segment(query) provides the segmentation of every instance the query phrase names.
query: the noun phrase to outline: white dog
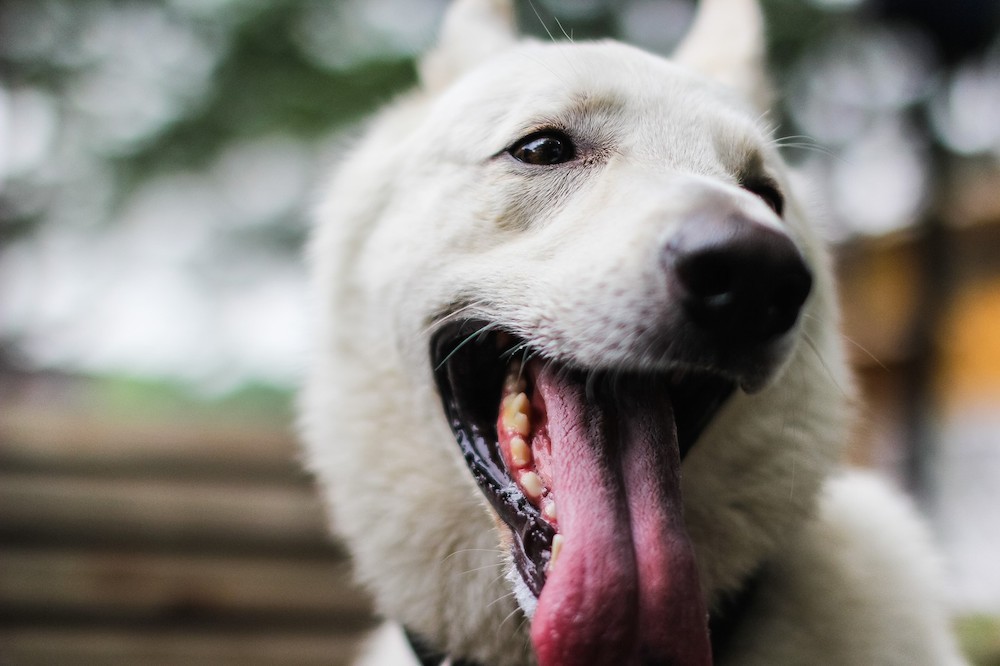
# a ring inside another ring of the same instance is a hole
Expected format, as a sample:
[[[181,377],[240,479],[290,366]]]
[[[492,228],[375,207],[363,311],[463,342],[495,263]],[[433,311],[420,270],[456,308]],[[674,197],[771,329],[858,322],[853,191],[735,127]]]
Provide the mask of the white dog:
[[[845,471],[838,462],[850,422],[851,382],[840,344],[834,285],[826,252],[799,204],[761,114],[765,98],[759,11],[749,0],[705,0],[694,27],[671,61],[616,43],[540,43],[516,38],[508,1],[460,0],[449,10],[438,46],[421,61],[419,88],[379,115],[334,179],[311,247],[320,319],[317,355],[302,405],[311,465],[324,485],[336,530],[353,554],[357,575],[389,622],[368,654],[372,664],[589,665],[960,665],[940,602],[935,560],[921,525],[902,500],[871,477]]]

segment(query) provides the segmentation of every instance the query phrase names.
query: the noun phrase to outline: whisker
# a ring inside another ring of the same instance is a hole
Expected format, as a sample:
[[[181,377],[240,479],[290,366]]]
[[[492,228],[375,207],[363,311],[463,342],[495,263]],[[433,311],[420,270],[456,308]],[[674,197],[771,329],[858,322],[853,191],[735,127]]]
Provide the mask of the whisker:
[[[556,39],[546,23],[542,18],[537,8],[532,0],[529,0],[529,5],[553,45],[558,43]],[[579,73],[576,64],[569,56],[564,54],[565,61],[574,72]],[[573,41],[572,37],[566,33],[558,19],[553,14],[553,18],[560,29],[570,42]],[[556,78],[560,78],[550,68],[549,70]]]
[[[504,566],[503,562],[496,562],[490,564],[465,570],[460,572],[460,575],[466,575],[476,573],[484,570],[498,568],[503,568]],[[501,573],[502,578],[503,573]]]
[[[815,152],[832,158],[842,163],[847,163],[844,157],[812,137],[805,135],[790,135],[771,140],[770,144],[778,149],[791,148]]]
[[[526,342],[522,347],[520,351],[522,352],[522,360],[521,358],[522,367],[529,362],[537,352],[531,349]]]
[[[813,152],[820,154],[839,160],[843,161],[843,158],[838,154],[828,148],[823,146],[801,143],[784,143],[780,144],[775,144],[777,148],[782,149],[790,148]]]
[[[522,370],[533,359],[541,356],[541,352],[530,347],[531,346],[525,345],[524,353],[521,364]]]
[[[870,351],[861,344],[841,331],[842,338],[861,351],[870,358],[883,370],[888,371],[888,367]]]
[[[495,599],[488,604],[485,608],[489,608],[493,606],[510,598],[515,596],[515,592],[511,591]]]
[[[500,358],[508,362],[515,354],[523,352],[527,353],[529,344],[526,342],[521,342],[500,354]]]
[[[556,40],[553,34],[550,30],[546,23],[542,18],[540,14],[533,1],[529,0],[529,3],[528,3],[540,24],[541,25],[551,41],[555,44]]]
[[[500,574],[491,579],[490,584],[495,584],[498,582],[507,578],[507,571],[506,566]],[[510,594],[514,594],[512,591]]]
[[[452,552],[443,559],[442,562],[446,562],[452,558],[459,555],[473,553],[492,553],[500,555],[504,554],[503,550],[499,548],[469,548],[465,549],[460,549]]]
[[[568,33],[567,33],[565,29],[557,17],[553,15],[553,18],[563,35],[570,43],[574,43],[573,37]]]
[[[791,140],[807,142],[815,144],[819,143],[816,139],[808,135],[787,135],[785,136],[776,138],[772,140],[772,144],[779,144],[786,141],[791,141]]]
[[[502,630],[503,625],[522,610],[520,608],[518,605],[512,612],[507,615],[504,619],[497,627],[498,634],[501,628]]]
[[[771,109],[767,109],[760,113],[755,122],[755,125],[759,127],[765,136],[769,135],[775,131],[777,127],[773,120],[767,119],[772,113]]]
[[[525,370],[529,361],[532,357],[533,353],[526,342],[523,346],[522,360],[519,366],[518,377],[518,381],[521,381],[524,377]]]
[[[849,399],[850,395],[848,391],[845,390],[827,364],[826,361],[820,353],[814,342],[808,334],[803,331],[803,340],[812,351],[834,384],[844,397]]]
[[[482,306],[487,302],[485,298],[467,304],[448,314],[434,321],[422,330],[423,335],[429,334],[438,328],[463,314],[469,310]]]
[[[496,328],[496,323],[487,323],[469,335],[464,339],[452,350],[444,358],[434,369],[435,371],[439,370],[463,347],[470,342]]]

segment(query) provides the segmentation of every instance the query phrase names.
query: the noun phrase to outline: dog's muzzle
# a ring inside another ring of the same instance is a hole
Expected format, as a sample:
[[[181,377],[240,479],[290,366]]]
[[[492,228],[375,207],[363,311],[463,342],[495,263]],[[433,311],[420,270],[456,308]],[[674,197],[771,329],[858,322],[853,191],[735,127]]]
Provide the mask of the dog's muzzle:
[[[811,290],[812,276],[794,242],[778,229],[735,215],[719,219],[706,215],[689,219],[661,246],[660,265],[667,283],[668,311],[653,340],[664,350],[661,364],[651,369],[583,367],[569,359],[543,356],[529,338],[513,336],[501,321],[469,320],[442,326],[431,343],[431,357],[446,416],[473,476],[501,520],[510,528],[512,557],[520,576],[537,602],[532,620],[532,642],[543,666],[648,665],[706,666],[712,661],[706,610],[692,544],[684,524],[680,482],[682,460],[737,386],[748,392],[759,390],[787,355],[787,340]]]

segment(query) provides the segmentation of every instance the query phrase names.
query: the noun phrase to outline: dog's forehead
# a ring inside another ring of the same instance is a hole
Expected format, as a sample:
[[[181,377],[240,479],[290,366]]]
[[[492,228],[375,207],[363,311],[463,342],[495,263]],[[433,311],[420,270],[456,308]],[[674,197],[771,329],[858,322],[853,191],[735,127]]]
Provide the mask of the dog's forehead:
[[[609,40],[579,43],[524,43],[498,55],[468,72],[437,99],[431,118],[430,136],[444,132],[484,157],[508,146],[512,140],[536,130],[550,127],[584,130],[593,129],[622,142],[668,135],[709,139],[722,131],[730,144],[755,144],[764,138],[764,130],[757,122],[758,116],[731,91],[678,64],[624,44]]]

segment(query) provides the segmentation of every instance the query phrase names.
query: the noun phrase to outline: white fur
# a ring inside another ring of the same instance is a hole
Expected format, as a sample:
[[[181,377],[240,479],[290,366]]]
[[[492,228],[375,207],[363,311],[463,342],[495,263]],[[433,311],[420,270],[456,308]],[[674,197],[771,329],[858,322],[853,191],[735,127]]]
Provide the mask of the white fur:
[[[525,616],[517,606],[501,534],[455,445],[432,382],[428,352],[431,318],[459,301],[472,303],[467,313],[501,320],[553,357],[589,365],[645,365],[646,304],[662,296],[662,281],[649,254],[687,216],[702,210],[746,213],[784,230],[798,244],[814,273],[815,285],[779,376],[760,393],[734,396],[705,432],[683,465],[685,519],[696,550],[704,593],[710,601],[739,587],[749,573],[765,566],[766,588],[735,640],[741,651],[726,664],[960,664],[937,599],[937,574],[926,538],[910,512],[873,480],[836,472],[849,425],[852,385],[840,344],[834,285],[825,249],[793,197],[782,163],[749,100],[764,98],[758,31],[726,40],[734,21],[719,21],[726,7],[759,24],[755,6],[744,0],[714,0],[673,63],[617,43],[545,44],[515,40],[509,4],[495,0],[460,0],[447,17],[441,42],[421,66],[422,86],[380,114],[334,178],[311,247],[318,321],[317,354],[301,407],[310,463],[324,486],[336,530],[351,548],[359,580],[373,593],[380,613],[418,632],[446,651],[492,666],[533,664]],[[529,177],[498,155],[517,138],[545,123],[568,123],[607,147],[593,165]],[[751,154],[759,154],[766,172],[781,183],[790,199],[782,221],[736,184],[732,171]],[[399,634],[387,633],[365,663],[398,664]]]
[[[356,666],[384,666],[388,665],[399,666],[420,666],[401,628],[391,623],[386,623],[373,632],[363,647],[361,655],[356,662]]]
[[[732,662],[747,666],[804,663],[803,655],[816,655],[816,663],[897,665],[928,664],[947,666],[965,664],[955,649],[941,605],[940,566],[933,554],[927,533],[911,508],[880,479],[856,472],[833,477],[824,488],[818,519],[808,523],[796,536],[784,556],[771,565],[762,584],[762,595],[736,639],[734,648],[740,656]]]

